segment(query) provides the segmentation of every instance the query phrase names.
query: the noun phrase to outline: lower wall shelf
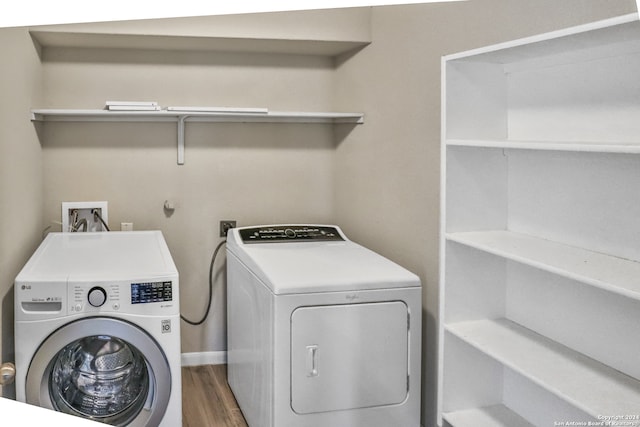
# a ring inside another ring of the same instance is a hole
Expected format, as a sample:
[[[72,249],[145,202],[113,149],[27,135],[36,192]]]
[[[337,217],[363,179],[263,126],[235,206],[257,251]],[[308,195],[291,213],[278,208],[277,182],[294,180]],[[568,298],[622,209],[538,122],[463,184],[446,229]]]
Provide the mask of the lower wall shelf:
[[[504,405],[494,405],[485,407],[468,409],[444,414],[444,419],[454,427],[533,427],[533,425]]]
[[[32,109],[31,114],[31,120],[35,122],[174,122],[178,124],[177,135],[177,163],[180,165],[184,164],[184,129],[186,122],[239,123],[293,123],[310,124],[314,123],[325,124],[364,124],[364,113],[334,112],[307,112],[269,111],[265,113],[191,111],[171,111],[167,110],[149,111],[117,111],[90,109]]]
[[[347,123],[360,124],[364,122],[364,113],[336,112],[309,112],[287,111],[269,111],[265,113],[223,112],[159,110],[155,111],[117,111],[93,109],[32,109],[31,114],[31,121],[61,121],[74,122],[123,121],[146,122],[163,121],[176,122],[182,118],[191,121],[214,122],[235,122],[254,123],[258,122],[283,123]]]
[[[622,373],[567,347],[542,336],[507,319],[460,322],[445,326],[445,331],[472,346],[500,363],[532,381],[561,399],[597,419],[604,416],[615,416],[640,414],[640,381]]]

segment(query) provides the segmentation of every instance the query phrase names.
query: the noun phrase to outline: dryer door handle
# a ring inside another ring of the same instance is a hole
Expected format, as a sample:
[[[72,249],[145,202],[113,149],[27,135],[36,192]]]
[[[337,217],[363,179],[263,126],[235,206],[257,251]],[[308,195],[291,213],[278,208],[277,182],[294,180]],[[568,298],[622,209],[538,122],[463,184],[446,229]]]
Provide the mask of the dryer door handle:
[[[305,347],[307,351],[306,358],[306,363],[307,377],[316,377],[319,375],[318,370],[318,365],[317,361],[318,353],[318,345],[310,345]]]

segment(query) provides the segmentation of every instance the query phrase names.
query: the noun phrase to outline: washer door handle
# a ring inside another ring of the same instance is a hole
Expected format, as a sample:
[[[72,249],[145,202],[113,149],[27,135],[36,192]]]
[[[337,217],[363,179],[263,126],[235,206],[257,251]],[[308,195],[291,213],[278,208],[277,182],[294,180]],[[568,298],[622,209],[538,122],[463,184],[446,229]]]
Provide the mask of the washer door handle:
[[[307,377],[316,377],[319,375],[317,361],[318,345],[310,345],[306,347],[307,352],[306,363]]]

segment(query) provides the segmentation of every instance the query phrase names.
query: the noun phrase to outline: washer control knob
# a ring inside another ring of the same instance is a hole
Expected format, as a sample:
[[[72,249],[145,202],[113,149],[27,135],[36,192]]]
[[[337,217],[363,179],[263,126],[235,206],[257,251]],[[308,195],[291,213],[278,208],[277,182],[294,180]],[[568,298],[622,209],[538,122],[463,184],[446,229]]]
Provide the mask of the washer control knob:
[[[105,290],[100,287],[94,287],[89,290],[88,297],[88,302],[94,307],[100,307],[105,303],[107,295]]]

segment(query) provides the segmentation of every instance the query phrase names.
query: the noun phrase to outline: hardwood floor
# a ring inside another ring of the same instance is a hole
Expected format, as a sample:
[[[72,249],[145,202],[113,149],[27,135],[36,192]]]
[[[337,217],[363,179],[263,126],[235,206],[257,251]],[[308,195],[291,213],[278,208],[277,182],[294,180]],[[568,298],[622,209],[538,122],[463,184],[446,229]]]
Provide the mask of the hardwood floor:
[[[247,427],[246,422],[226,381],[226,365],[203,365],[203,366],[182,367],[182,383],[183,427]]]

